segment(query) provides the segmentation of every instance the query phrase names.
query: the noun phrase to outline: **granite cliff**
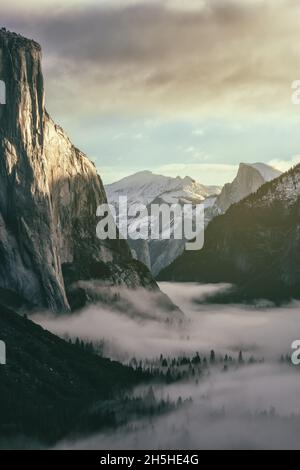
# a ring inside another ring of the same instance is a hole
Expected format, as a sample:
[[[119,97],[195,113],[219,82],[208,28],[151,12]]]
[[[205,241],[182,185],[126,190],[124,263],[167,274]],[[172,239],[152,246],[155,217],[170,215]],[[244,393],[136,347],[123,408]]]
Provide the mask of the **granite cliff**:
[[[41,66],[41,47],[35,42],[1,28],[0,33],[0,79],[6,84],[6,104],[0,106],[0,289],[7,295],[21,299],[28,304],[61,312],[70,310],[70,298],[77,281],[97,278],[109,285],[120,285],[132,288],[141,287],[157,289],[156,284],[148,270],[140,263],[132,258],[130,250],[125,240],[101,241],[96,238],[96,207],[106,201],[105,189],[94,165],[81,151],[74,147],[62,128],[55,124],[45,109],[45,98],[43,76]]]

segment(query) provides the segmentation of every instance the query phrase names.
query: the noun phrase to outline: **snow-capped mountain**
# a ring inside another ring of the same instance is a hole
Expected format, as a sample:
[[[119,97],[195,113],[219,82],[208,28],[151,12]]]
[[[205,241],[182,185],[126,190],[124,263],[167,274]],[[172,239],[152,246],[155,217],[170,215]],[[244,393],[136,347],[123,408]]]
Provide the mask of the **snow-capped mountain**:
[[[238,172],[234,180],[230,183],[225,184],[215,202],[215,210],[219,213],[224,213],[233,204],[238,202],[259,189],[263,184],[272,180],[280,176],[281,172],[270,166],[262,163],[246,164],[242,162],[239,166]]]
[[[266,164],[262,163],[245,164],[241,162],[235,179],[230,183],[225,184],[222,189],[218,186],[205,186],[187,176],[183,178],[179,177],[175,178],[154,174],[149,171],[138,172],[119,181],[105,187],[109,202],[115,205],[117,212],[117,222],[122,232],[124,224],[118,217],[118,202],[120,196],[126,196],[129,207],[137,203],[141,203],[148,206],[153,203],[164,203],[171,204],[178,203],[182,205],[185,203],[204,204],[205,212],[205,227],[216,216],[226,212],[231,205],[240,201],[249,195],[256,192],[262,185],[280,176],[281,172]],[[156,275],[178,257],[183,252],[186,240],[129,240],[129,244],[135,257],[146,265]],[[145,218],[145,224],[150,223]]]
[[[155,174],[150,171],[141,171],[120,180],[105,187],[108,199],[110,203],[118,203],[119,196],[127,196],[128,204],[139,203],[146,205],[152,203],[155,199],[159,198],[166,203],[189,202],[193,201],[198,203],[210,196],[219,194],[221,189],[219,186],[205,186],[197,182],[188,176],[183,178],[179,177],[173,178]]]
[[[126,196],[129,207],[137,203],[143,204],[149,208],[150,204],[178,204],[182,205],[187,203],[198,204],[203,203],[205,207],[213,205],[217,196],[220,192],[221,188],[217,186],[206,186],[199,183],[187,176],[183,178],[179,177],[174,178],[161,175],[154,174],[150,171],[142,171],[124,178],[121,180],[105,187],[107,195],[108,201],[116,207],[117,215],[117,223],[122,234],[124,227],[124,221],[119,219],[118,214],[118,204],[120,196]],[[156,275],[162,269],[172,262],[175,258],[181,254],[184,249],[186,240],[165,240],[161,239],[157,240],[133,240],[129,238],[128,242],[131,248],[134,257],[141,261]],[[152,221],[145,217],[144,224],[148,226]],[[160,228],[160,238],[162,238],[163,227]],[[132,219],[128,218],[128,225],[132,223]]]

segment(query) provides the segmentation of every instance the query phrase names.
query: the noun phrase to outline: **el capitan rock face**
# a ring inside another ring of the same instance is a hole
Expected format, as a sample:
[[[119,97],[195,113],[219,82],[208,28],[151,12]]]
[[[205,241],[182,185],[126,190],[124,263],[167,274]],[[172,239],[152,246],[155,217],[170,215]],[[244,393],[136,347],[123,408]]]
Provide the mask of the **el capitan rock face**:
[[[96,239],[96,207],[106,201],[104,187],[94,165],[84,154],[74,147],[62,129],[53,122],[45,110],[43,77],[41,69],[41,49],[37,43],[2,29],[0,33],[0,79],[6,83],[6,104],[0,107],[0,288],[16,294],[31,304],[57,311],[68,311],[70,306],[66,291],[70,284],[82,279],[99,278],[109,283],[135,287],[139,286],[156,288],[156,284],[148,271],[133,259],[126,242],[121,240],[103,242]]]

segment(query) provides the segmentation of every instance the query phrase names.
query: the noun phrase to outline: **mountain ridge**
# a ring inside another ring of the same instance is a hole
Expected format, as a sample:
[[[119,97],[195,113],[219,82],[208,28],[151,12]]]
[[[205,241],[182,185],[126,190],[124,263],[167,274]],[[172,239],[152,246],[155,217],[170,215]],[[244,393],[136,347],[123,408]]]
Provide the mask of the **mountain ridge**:
[[[146,205],[149,211],[151,204],[183,204],[187,203],[194,204],[204,204],[205,226],[216,216],[226,212],[230,206],[254,192],[267,181],[279,176],[281,172],[264,163],[240,163],[237,174],[233,181],[224,185],[222,189],[217,186],[206,186],[199,183],[189,176],[173,178],[155,174],[147,170],[135,173],[105,187],[107,192],[109,202],[115,205],[117,212],[117,224],[122,228],[122,222],[118,218],[118,200],[120,196],[127,196],[129,206],[140,203]],[[160,271],[166,267],[183,252],[186,240],[129,240],[129,244],[135,257],[141,261],[151,270],[154,275],[158,275]]]
[[[182,177],[172,177],[156,174],[148,170],[144,170],[125,177],[120,180],[105,186],[109,202],[116,203],[119,195],[127,195],[129,203],[138,202],[147,205],[151,203],[155,199],[159,197],[164,200],[164,195],[178,191],[182,191],[182,197],[184,197],[184,191],[187,191],[186,198],[189,194],[194,199],[203,200],[204,198],[218,193],[220,189],[218,186],[210,186],[202,185],[192,178],[188,176]]]
[[[126,177],[110,185],[105,186],[109,203],[115,206],[117,214],[117,224],[120,228],[122,233],[122,222],[118,218],[118,203],[120,195],[127,197],[129,207],[141,203],[145,205],[150,214],[151,204],[181,204],[195,204],[204,203],[209,198],[214,198],[219,193],[221,188],[217,186],[206,186],[199,183],[189,176],[181,177],[169,177],[162,175],[155,174],[148,170],[145,170]],[[152,272],[155,275],[173,260],[180,255],[184,248],[185,240],[133,240],[129,238],[128,242],[131,248],[134,257],[144,263]]]
[[[158,276],[159,280],[209,282],[228,282],[237,285],[228,296],[229,300],[252,300],[256,298],[265,298],[276,301],[288,300],[300,297],[300,227],[299,223],[300,209],[300,164],[275,179],[266,183],[258,189],[256,193],[250,195],[230,207],[226,213],[215,218],[208,226],[203,250],[191,254],[185,252]]]

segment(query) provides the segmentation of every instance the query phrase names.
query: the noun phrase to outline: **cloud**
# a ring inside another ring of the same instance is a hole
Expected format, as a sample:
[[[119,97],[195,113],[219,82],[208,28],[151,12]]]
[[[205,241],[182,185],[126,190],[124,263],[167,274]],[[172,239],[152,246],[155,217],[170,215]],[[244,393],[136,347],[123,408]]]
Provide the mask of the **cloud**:
[[[118,357],[158,358],[161,352],[166,356],[172,357],[197,352],[207,355],[213,347],[217,354],[229,353],[236,358],[240,349],[244,352],[245,359],[253,355],[257,358],[265,358],[264,363],[239,367],[233,366],[225,373],[220,364],[203,371],[200,377],[167,386],[154,385],[155,396],[176,401],[180,395],[184,399],[191,397],[193,401],[190,405],[171,413],[132,421],[129,425],[110,432],[106,432],[73,442],[66,441],[59,444],[58,448],[99,449],[224,449],[234,449],[299,448],[300,412],[299,400],[300,386],[297,367],[279,363],[279,355],[291,352],[291,344],[300,329],[299,301],[280,308],[257,306],[248,307],[237,305],[199,305],[198,300],[204,300],[206,295],[228,287],[224,285],[200,285],[188,283],[162,283],[161,288],[185,313],[188,320],[180,328],[154,320],[138,321],[114,310],[109,312],[100,306],[87,310],[78,316],[52,320],[44,318],[41,323],[57,333],[69,333],[92,339],[105,337],[111,355]],[[144,310],[145,304],[137,291],[135,302]],[[134,394],[141,395],[144,390],[137,389]]]
[[[297,371],[278,364],[265,364],[238,369],[225,373],[214,371],[208,376],[202,377],[197,384],[191,382],[155,389],[156,396],[170,397],[172,399],[192,397],[193,403],[181,409],[160,417],[135,421],[131,425],[74,442],[70,441],[60,443],[57,448],[64,449],[174,449],[275,449],[299,449],[299,430],[300,426],[299,403],[300,384]]]
[[[202,129],[196,129],[192,131],[192,133],[193,135],[202,137],[205,133],[206,132]]]
[[[182,176],[180,177],[188,176],[192,177],[203,184],[208,185],[217,185],[221,186],[228,182],[232,181],[236,175],[239,166],[234,164],[210,163],[205,163],[210,157],[204,153],[196,150],[192,155],[192,159],[197,163],[173,163],[156,166],[151,165],[151,171],[157,174],[173,177]],[[119,165],[117,166],[100,165],[99,171],[105,184],[120,180],[120,179],[136,172],[138,168]],[[141,170],[145,169],[144,166]]]
[[[248,307],[237,305],[199,305],[199,301],[203,301],[208,294],[227,289],[227,285],[201,285],[190,283],[160,283],[161,290],[185,313],[185,322],[178,322],[179,318],[177,312],[170,312],[159,293],[150,293],[142,289],[133,291],[121,291],[121,303],[109,305],[100,303],[77,314],[59,317],[41,315],[34,317],[35,321],[56,334],[83,338],[95,341],[104,339],[106,343],[106,354],[114,358],[128,359],[134,356],[141,358],[156,358],[162,353],[168,355],[193,354],[197,351],[206,353],[213,348],[223,353],[235,353],[241,349],[249,353],[271,359],[279,358],[282,353],[289,352],[298,327],[300,331],[300,319],[298,314],[299,302],[280,308],[273,308],[264,306]],[[165,321],[174,318],[174,324]]]
[[[270,161],[269,164],[270,165],[279,170],[283,172],[289,171],[288,170],[292,167],[298,165],[300,162],[300,155],[295,155],[297,156],[293,156],[290,160],[285,160],[275,159]]]
[[[187,7],[179,7],[179,2],[163,1],[114,3],[115,8],[110,7],[104,1],[97,5],[90,3],[83,8],[79,1],[77,8],[53,8],[46,13],[40,9],[33,10],[19,18],[9,14],[9,5],[4,10],[4,20],[22,32],[32,35],[32,30],[45,47],[45,70],[50,81],[49,88],[52,97],[55,91],[57,97],[52,106],[61,110],[63,98],[64,107],[81,112],[95,110],[106,112],[113,110],[135,113],[141,111],[157,111],[165,113],[194,112],[232,113],[235,109],[241,112],[264,112],[278,110],[296,111],[290,104],[290,83],[298,77],[300,62],[297,46],[300,5],[292,1],[252,1],[214,0],[198,2],[187,1]],[[197,3],[201,8],[190,8]]]
[[[167,164],[154,168],[154,172],[162,175],[175,177],[185,175],[192,176],[194,179],[199,181],[208,185],[222,185],[226,182],[232,181],[236,175],[238,169],[238,165],[217,163],[206,163],[183,163]],[[193,153],[194,160],[207,160],[208,156],[204,153],[195,150]]]

